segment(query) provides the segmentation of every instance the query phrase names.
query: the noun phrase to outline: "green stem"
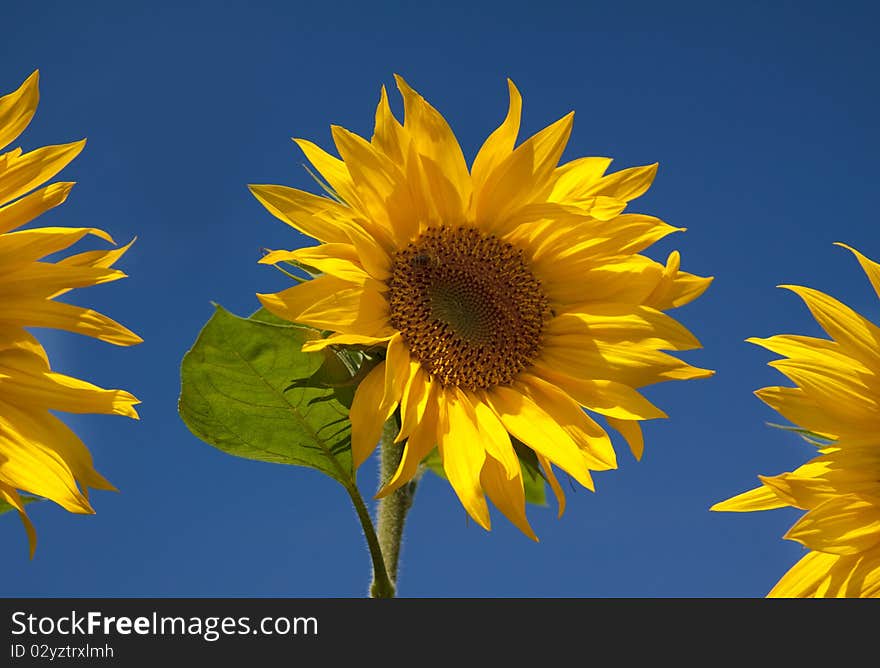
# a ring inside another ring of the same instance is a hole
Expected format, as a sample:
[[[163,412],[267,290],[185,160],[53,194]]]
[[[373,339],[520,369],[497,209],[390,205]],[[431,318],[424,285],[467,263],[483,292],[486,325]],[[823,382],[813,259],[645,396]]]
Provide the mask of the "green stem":
[[[414,480],[405,484],[379,501],[377,515],[377,530],[379,542],[391,582],[396,586],[401,545],[406,516],[412,504],[417,482]],[[398,468],[403,452],[403,445],[393,442],[399,428],[397,421],[393,416],[385,424],[380,445],[381,450],[380,477],[380,487],[389,481]]]
[[[382,551],[367,508],[355,483],[346,486],[363,529],[370,552],[373,566],[373,579],[370,591],[371,598],[392,598],[396,595],[393,580],[389,578],[383,558]]]

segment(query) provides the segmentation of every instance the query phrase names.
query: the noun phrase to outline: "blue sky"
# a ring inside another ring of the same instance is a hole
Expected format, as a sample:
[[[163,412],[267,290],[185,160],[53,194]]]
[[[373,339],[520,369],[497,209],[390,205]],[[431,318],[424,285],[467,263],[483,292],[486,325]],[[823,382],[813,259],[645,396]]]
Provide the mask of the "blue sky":
[[[766,363],[772,356],[743,339],[786,332],[820,333],[797,297],[773,286],[802,283],[832,293],[876,321],[879,305],[853,257],[831,243],[843,240],[878,260],[880,241],[873,176],[879,151],[876,8],[856,2],[832,9],[825,3],[601,3],[545,2],[303,3],[14,3],[6,9],[0,91],[12,91],[35,67],[41,70],[41,106],[21,142],[25,149],[88,137],[88,147],[61,177],[79,182],[66,205],[41,218],[41,225],[103,226],[120,242],[139,237],[121,264],[131,278],[73,294],[70,300],[103,311],[137,331],[146,341],[133,349],[117,348],[68,333],[39,332],[58,370],[105,386],[127,388],[142,400],[140,423],[109,416],[66,416],[121,494],[95,492],[95,516],[74,516],[49,503],[31,506],[40,541],[35,559],[29,562],[25,535],[14,515],[0,517],[5,547],[0,557],[2,595],[97,596],[360,596],[366,591],[370,560],[345,491],[316,472],[232,458],[195,439],[178,418],[179,362],[212,312],[212,300],[243,316],[258,307],[254,294],[284,288],[283,276],[256,264],[261,248],[294,248],[307,242],[263,210],[247,191],[246,183],[276,183],[313,189],[291,135],[329,146],[331,122],[368,135],[380,87],[399,72],[448,118],[469,159],[507,110],[506,76],[514,79],[524,96],[523,133],[531,134],[574,108],[575,126],[565,157],[613,156],[616,168],[660,162],[655,186],[631,208],[689,229],[651,248],[655,259],[678,247],[686,270],[717,278],[705,296],[675,313],[701,340],[705,349],[684,354],[689,362],[718,370],[714,379],[657,385],[646,392],[671,418],[646,424],[646,456],[639,464],[621,449],[619,470],[597,474],[597,492],[571,491],[566,515],[559,521],[553,507],[529,510],[540,544],[534,544],[498,515],[491,534],[470,522],[446,482],[426,478],[408,521],[399,586],[403,596],[761,597],[803,552],[799,545],[780,539],[798,513],[786,510],[741,515],[709,513],[709,505],[806,460],[811,449],[796,437],[765,426],[778,418],[751,391],[783,381]],[[375,467],[369,462],[359,473],[363,489],[374,489]]]

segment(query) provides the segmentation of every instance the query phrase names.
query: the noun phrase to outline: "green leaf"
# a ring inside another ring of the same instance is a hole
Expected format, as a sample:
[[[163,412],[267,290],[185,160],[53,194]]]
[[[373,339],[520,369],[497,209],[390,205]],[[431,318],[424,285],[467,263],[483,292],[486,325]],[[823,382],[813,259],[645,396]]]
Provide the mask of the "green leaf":
[[[308,378],[295,380],[285,389],[286,391],[303,388],[331,389],[337,401],[347,408],[351,408],[356,387],[357,380],[345,362],[338,353],[326,347],[320,351],[311,354],[320,356],[324,359],[318,369]]]
[[[521,466],[525,496],[525,501],[530,504],[542,506],[547,506],[545,481],[541,471],[538,467],[537,457],[533,451],[515,439],[511,438]],[[442,479],[447,479],[438,450],[434,448],[425,458],[422,463],[431,471]]]
[[[778,424],[776,423],[766,422],[767,425],[774,428],[795,433],[799,435],[806,441],[817,447],[826,447],[833,444],[834,440],[828,438],[806,429],[798,427]]]
[[[331,347],[326,347],[320,351],[309,354],[321,357],[323,361],[315,372],[307,378],[294,379],[285,389],[306,388],[333,389],[336,399],[348,409],[350,409],[358,381],[363,378],[355,378],[356,372],[361,363],[361,354],[355,351],[335,350]],[[276,325],[293,326],[291,322],[281,319],[262,307],[250,316],[249,319]],[[317,339],[318,330],[311,330],[316,334]]]
[[[13,511],[17,510],[16,508],[4,500],[0,499],[0,515]],[[27,496],[22,494],[20,497],[23,505],[26,505],[36,501],[40,501],[45,500],[39,497]]]
[[[262,307],[248,317],[249,319],[270,324],[284,326],[294,326],[294,323],[283,319]]]
[[[317,175],[307,164],[303,163],[302,165],[317,184],[335,201],[340,204],[345,205],[345,203],[332,187]]]
[[[547,506],[545,480],[534,452],[529,448],[523,445],[522,449],[527,451],[528,455],[524,455],[515,445],[519,442],[512,438],[511,440],[515,441],[514,445],[520,460],[526,502],[534,505]]]
[[[304,341],[320,337],[316,330],[287,323],[261,310],[248,319],[237,317],[218,306],[181,364],[180,416],[193,434],[224,452],[249,459],[315,468],[347,486],[353,481],[348,410],[336,397],[333,389],[307,386],[290,387],[297,381],[310,378],[327,359],[321,354],[301,352]]]
[[[448,479],[444,471],[438,448],[434,447],[431,451],[422,461],[422,465],[439,477],[445,480]]]

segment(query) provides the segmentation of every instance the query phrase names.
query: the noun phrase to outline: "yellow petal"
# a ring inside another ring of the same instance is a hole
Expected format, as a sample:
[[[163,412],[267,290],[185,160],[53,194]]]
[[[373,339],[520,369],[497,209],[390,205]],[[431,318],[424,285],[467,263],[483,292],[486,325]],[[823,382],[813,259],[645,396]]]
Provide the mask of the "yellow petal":
[[[69,256],[59,260],[58,264],[69,266],[84,266],[105,268],[109,268],[125,254],[132,246],[136,240],[136,236],[127,244],[118,248],[106,250],[89,251]]]
[[[573,202],[586,199],[590,190],[605,172],[613,160],[605,157],[582,157],[561,165],[553,173],[553,185],[547,200],[554,202]]]
[[[8,165],[10,165],[21,156],[23,152],[21,148],[19,147],[0,154],[0,171],[4,170]]]
[[[518,90],[512,81],[508,78],[509,102],[509,107],[506,117],[499,127],[488,136],[476,156],[471,169],[474,192],[479,193],[482,186],[495,168],[499,164],[513,151],[519,129],[522,106],[522,99]]]
[[[463,392],[464,398],[474,409],[474,421],[481,436],[483,445],[490,456],[504,468],[508,481],[521,475],[521,467],[517,456],[514,450],[508,433],[504,426],[489,406],[471,392]]]
[[[878,297],[880,297],[880,264],[871,260],[857,250],[844,243],[836,242],[835,245],[848,249],[855,255],[860,265],[868,278]]]
[[[790,493],[806,506],[814,507],[831,496],[846,494],[857,494],[872,498],[880,498],[880,477],[876,473],[880,468],[880,450],[876,446],[876,436],[871,432],[865,445],[854,443],[847,439],[840,440],[835,443],[839,448],[825,448],[823,454],[798,468],[786,476]]]
[[[314,195],[300,190],[278,185],[264,185],[257,184],[248,186],[251,192],[264,207],[277,218],[307,236],[329,243],[348,243],[346,230],[354,224],[352,220],[353,212],[342,205],[328,198]]]
[[[387,245],[391,243],[385,236],[379,237],[369,234],[361,226],[351,226],[347,231],[349,241],[354,247],[361,265],[368,274],[378,281],[384,281],[390,276],[391,264],[390,257],[383,244]]]
[[[875,375],[867,366],[854,357],[847,355],[836,341],[806,336],[790,335],[777,335],[767,338],[760,338],[752,337],[745,340],[780,355],[809,362],[819,367],[828,367],[844,369],[861,378]]]
[[[38,372],[49,371],[49,361],[45,351],[36,338],[22,328],[0,328],[0,358],[6,359],[11,355],[20,360],[19,364],[23,364],[27,367]]]
[[[408,378],[403,391],[400,404],[401,426],[395,442],[403,441],[413,432],[421,421],[430,402],[436,402],[435,389],[435,384],[431,378],[417,362],[411,361]]]
[[[401,168],[361,137],[339,126],[331,126],[332,135],[340,154],[345,162],[359,196],[362,212],[373,223],[384,228],[383,233],[388,235],[398,247],[404,245],[417,234],[418,222],[414,215],[416,208],[404,173]]]
[[[370,456],[378,444],[385,422],[393,411],[393,407],[384,415],[380,412],[383,396],[385,381],[385,363],[383,362],[372,369],[357,387],[350,411],[350,418],[352,426],[352,453],[355,470]]]
[[[541,272],[547,266],[563,261],[572,266],[572,272],[585,271],[603,264],[616,257],[638,253],[671,233],[685,231],[685,228],[676,228],[655,217],[638,214],[625,214],[617,216],[612,221],[596,220],[591,216],[567,214],[554,216],[540,227],[535,228],[530,234],[534,237],[542,236],[540,253],[532,252],[535,272]],[[528,213],[534,206],[523,208],[522,213]],[[510,235],[517,235],[515,229]]]
[[[535,453],[546,478],[551,487],[557,501],[558,509],[558,517],[561,518],[564,513],[566,506],[566,498],[564,492],[553,471],[551,462],[544,456],[539,453]],[[590,479],[590,485],[586,487],[593,492],[594,487]]]
[[[526,516],[524,488],[521,474],[511,479],[508,475],[506,467],[490,456],[487,456],[480,475],[480,482],[483,489],[497,508],[518,528],[527,536],[538,543],[538,539],[531,527]]]
[[[649,165],[630,168],[609,174],[600,179],[584,193],[584,196],[606,196],[627,202],[640,196],[648,190],[656,175],[658,163]]]
[[[828,364],[817,366],[814,362],[788,359],[770,361],[769,366],[778,369],[804,391],[805,395],[820,406],[823,412],[844,424],[851,430],[860,429],[874,431],[880,428],[880,404],[877,400],[875,380],[863,380],[845,367],[838,368]]]
[[[52,372],[35,372],[20,365],[8,366],[13,359],[5,355],[0,358],[0,395],[12,402],[74,413],[94,413],[123,415],[134,418],[139,417],[133,406],[140,402],[131,394],[122,390],[107,390],[76,378]]]
[[[326,338],[311,340],[304,343],[302,347],[302,352],[312,352],[322,350],[328,346],[335,345],[347,346],[346,345],[369,347],[385,347],[390,339],[396,333],[390,327],[378,336],[370,336],[351,334],[337,334],[331,335]]]
[[[637,253],[673,233],[686,231],[686,228],[673,226],[658,218],[642,214],[621,214],[614,219],[614,231],[608,235],[617,248],[618,254]],[[592,245],[591,249],[593,253],[602,252],[607,248],[610,252],[611,244],[599,244]]]
[[[663,418],[667,415],[632,388],[619,382],[608,380],[594,380],[587,378],[576,378],[542,365],[539,360],[533,367],[532,373],[560,388],[581,405],[590,410],[612,418],[618,418],[625,421]]]
[[[600,221],[610,221],[620,215],[626,207],[626,202],[623,200],[606,196],[594,196],[578,202],[576,206],[582,210],[583,212]]]
[[[381,151],[390,159],[399,165],[403,165],[409,145],[409,137],[391,111],[386,88],[381,86],[380,98],[375,117],[374,132],[370,142]]]
[[[713,281],[715,277],[703,277],[686,272],[678,271],[670,284],[663,283],[666,288],[662,296],[655,294],[645,300],[644,304],[663,310],[680,307],[689,303],[696,299],[706,291]]]
[[[74,184],[70,182],[57,182],[35,191],[0,208],[0,233],[9,232],[33,220],[43,213],[63,203],[66,199]]]
[[[97,285],[125,278],[126,274],[120,270],[97,267],[82,267],[57,263],[34,262],[26,265],[14,271],[0,282],[0,295],[5,296],[9,295],[53,297],[75,288]]]
[[[650,295],[643,300],[644,304],[663,310],[680,306],[695,299],[706,290],[713,278],[702,278],[680,271],[680,255],[678,251],[673,251],[669,255],[661,277],[655,288]]]
[[[299,320],[314,327],[332,329],[345,333],[360,333],[373,335],[386,329],[388,320],[388,305],[383,295],[372,286],[368,285],[363,288],[347,288],[305,309],[299,316]]]
[[[7,272],[9,267],[37,260],[51,254],[69,247],[87,235],[92,234],[109,242],[114,243],[113,239],[104,231],[96,228],[80,228],[42,227],[33,229],[24,230],[0,235],[0,264]]]
[[[0,483],[0,499],[2,499],[14,507],[17,511],[27,533],[29,544],[29,553],[31,560],[34,557],[37,541],[36,531],[25,511],[23,502],[15,489],[7,485]]]
[[[454,210],[455,203],[460,199],[457,194],[450,198],[452,202],[434,201],[441,198],[444,192],[455,187],[444,177],[440,177],[440,184],[433,184],[429,182],[431,177],[425,168],[427,164],[432,174],[439,173],[439,166],[418,153],[414,145],[410,141],[407,152],[405,176],[410,192],[413,215],[418,222],[418,232],[422,233],[429,227],[440,225],[447,222],[444,216],[449,210]],[[454,216],[459,217],[464,214],[460,211],[455,211]]]
[[[0,483],[51,499],[70,512],[79,513],[93,513],[86,497],[77,486],[78,479],[87,485],[98,488],[113,488],[92,467],[91,455],[78,438],[58,420],[46,411],[23,410],[0,399]]]
[[[710,510],[715,511],[738,512],[748,512],[775,509],[787,506],[786,502],[777,495],[773,488],[763,485],[757,488],[744,492],[726,500],[713,505]]]
[[[6,167],[3,171],[3,177],[0,181],[0,204],[8,202],[30,191],[46,182],[57,174],[79,154],[85,145],[85,139],[77,142],[61,145],[46,146],[21,155],[15,159],[8,162]]]
[[[524,205],[508,216],[504,221],[493,224],[496,233],[505,241],[523,249],[528,262],[539,272],[541,267],[540,260],[548,255],[555,256],[562,253],[567,248],[582,241],[583,237],[588,236],[591,218],[578,209],[565,205],[539,201]],[[584,233],[580,231],[584,229],[588,230]]]
[[[855,557],[841,558],[832,570],[832,577],[827,581],[829,585],[828,590],[823,596],[834,596],[844,598],[880,598],[880,549],[875,548]]]
[[[532,201],[536,194],[545,189],[569,138],[573,119],[572,112],[522,143],[506,158],[501,161],[488,177],[476,200],[475,214],[478,224],[488,233],[502,230],[508,216]]]
[[[415,363],[411,361],[407,347],[400,334],[396,334],[390,339],[386,353],[384,382],[382,403],[380,405],[380,412],[384,414],[390,414],[399,402],[412,368]]]
[[[327,243],[318,246],[303,248],[292,251],[276,250],[268,253],[258,261],[262,264],[273,264],[292,261],[303,264],[329,276],[333,276],[342,280],[354,283],[364,283],[370,279],[370,275],[364,271],[354,247],[349,244]]]
[[[282,250],[277,250],[263,249],[267,251],[258,261],[258,264],[275,265],[284,262],[295,260],[294,251]]]
[[[23,297],[5,299],[3,308],[0,312],[0,324],[9,324],[33,327],[45,327],[66,330],[95,338],[118,346],[128,346],[141,343],[143,339],[117,322],[93,310],[44,299]]]
[[[582,274],[582,281],[572,281],[573,269],[564,263],[543,263],[539,277],[547,295],[553,301],[563,305],[601,302],[639,304],[644,303],[649,306],[662,310],[660,306],[647,302],[650,296],[661,282],[664,270],[662,265],[642,255],[631,255],[621,259],[616,259],[590,268]]]
[[[408,482],[418,473],[421,461],[437,446],[437,424],[438,412],[437,385],[432,385],[427,388],[428,400],[425,405],[425,409],[420,419],[412,428],[406,441],[400,464],[394,474],[378,492],[375,498],[381,498],[389,494]]]
[[[33,418],[37,423],[36,428],[31,432],[36,441],[44,441],[52,447],[65,461],[82,487],[84,495],[88,499],[88,488],[112,491],[118,491],[110,482],[95,470],[91,453],[78,436],[59,419],[49,413],[33,413]]]
[[[420,167],[422,176],[419,181],[423,185],[422,198],[429,211],[428,215],[433,224],[441,223],[452,227],[467,224],[465,206],[457,186],[443,172],[441,166],[430,158],[422,155],[417,157],[417,162]],[[413,201],[411,215],[417,219],[418,212]]]
[[[39,71],[35,70],[21,85],[17,90],[0,98],[0,148],[4,147],[16,139],[30,122],[36,110],[39,100]]]
[[[409,364],[409,356],[399,334],[390,339],[386,360],[371,370],[358,386],[354,396],[350,412],[352,427],[352,450],[354,465],[356,469],[368,458],[378,443],[385,423],[393,413],[399,402]]]
[[[712,277],[701,277],[680,271],[680,255],[678,251],[673,251],[669,255],[661,277],[652,293],[643,300],[644,304],[662,310],[679,307],[692,301],[701,295],[713,281]]]
[[[800,542],[810,549],[841,555],[850,555],[865,551],[880,543],[880,506],[874,501],[854,495],[846,495],[829,499],[807,513],[791,527],[784,537]]]
[[[450,214],[462,217],[471,198],[471,178],[460,146],[454,134],[443,116],[420,95],[413,90],[399,75],[394,75],[404,102],[404,127],[412,138],[413,144],[419,154],[438,167],[437,177],[446,179],[453,187],[447,190],[452,199],[447,201],[447,209]]]
[[[512,435],[539,454],[544,456],[571,475],[583,485],[588,487],[592,485],[586,462],[576,442],[553,418],[533,401],[519,392],[504,386],[496,386],[485,393],[485,401],[490,406],[506,428]]]
[[[846,353],[857,358],[874,369],[880,369],[880,351],[877,344],[880,339],[880,329],[872,323],[842,303],[823,293],[807,287],[788,285],[778,286],[788,289],[801,297],[819,324],[830,336],[839,343]]]
[[[682,351],[700,348],[700,342],[682,325],[670,316],[650,307],[630,304],[598,303],[586,303],[578,305],[570,305],[554,319],[548,323],[545,331],[548,337],[560,334],[581,334],[609,343],[629,342],[656,349]]]
[[[129,243],[119,248],[107,250],[89,251],[69,256],[59,260],[56,264],[64,266],[79,267],[109,268],[125,254],[132,246],[137,238],[133,238]],[[56,297],[69,292],[70,288],[65,288],[54,293],[49,297],[54,299]]]
[[[258,298],[264,307],[274,314],[284,319],[342,333],[376,336],[387,327],[388,313],[388,304],[378,289],[381,285],[371,281],[361,284],[355,284],[330,276],[322,276],[274,294],[257,294]]]
[[[819,405],[798,388],[780,387],[764,387],[755,392],[756,396],[791,422],[816,433],[821,436],[832,438],[836,437],[840,431],[845,430],[845,426],[821,409]]]
[[[829,577],[831,571],[840,557],[839,555],[816,552],[809,552],[783,576],[768,594],[769,598],[805,598],[812,597],[823,581]]]
[[[490,519],[487,505],[480,483],[480,475],[486,455],[480,436],[475,424],[472,409],[455,392],[440,391],[437,435],[438,447],[446,476],[468,514],[486,530],[490,530]]]
[[[832,450],[827,454],[815,458],[791,472],[770,477],[759,476],[762,482],[787,504],[804,509],[816,508],[827,500],[853,494],[863,496],[880,498],[880,481],[875,473],[880,465],[880,453],[876,453],[876,447],[872,445],[868,448],[848,447]]]
[[[714,372],[692,366],[668,354],[628,343],[610,344],[577,335],[563,335],[547,340],[541,352],[540,364],[557,372],[585,379],[612,380],[636,388],[668,380],[685,380],[712,376]]]
[[[304,139],[293,138],[293,140],[303,152],[306,157],[324,178],[334,191],[345,203],[349,207],[356,209],[361,209],[361,203],[345,162],[331,155],[312,142]]]
[[[610,426],[618,431],[623,436],[636,460],[640,461],[643,455],[644,449],[644,440],[642,430],[638,420],[620,419],[614,417],[608,416],[607,421]]]
[[[559,388],[534,375],[523,373],[515,386],[520,386],[543,411],[571,437],[581,450],[590,469],[601,470],[616,468],[616,455],[606,431],[590,418],[575,401]]]
[[[808,509],[809,503],[802,503],[796,496],[789,482],[789,474],[782,474],[775,476],[767,476],[759,475],[758,478],[764,485],[773,491],[780,500],[793,507],[801,509]]]

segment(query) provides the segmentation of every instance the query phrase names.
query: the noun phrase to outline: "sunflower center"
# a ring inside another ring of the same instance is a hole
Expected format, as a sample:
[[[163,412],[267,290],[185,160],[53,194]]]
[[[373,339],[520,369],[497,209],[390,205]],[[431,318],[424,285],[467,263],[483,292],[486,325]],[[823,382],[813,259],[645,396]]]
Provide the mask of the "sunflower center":
[[[550,312],[549,303],[538,281],[524,263],[521,250],[471,227],[440,227],[427,229],[417,240],[395,254],[389,286],[391,325],[400,331],[413,358],[440,383],[474,390],[510,383],[520,371],[531,363],[538,350],[544,323]]]

